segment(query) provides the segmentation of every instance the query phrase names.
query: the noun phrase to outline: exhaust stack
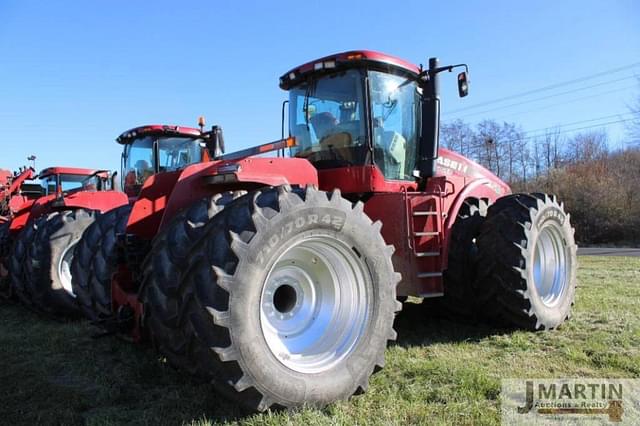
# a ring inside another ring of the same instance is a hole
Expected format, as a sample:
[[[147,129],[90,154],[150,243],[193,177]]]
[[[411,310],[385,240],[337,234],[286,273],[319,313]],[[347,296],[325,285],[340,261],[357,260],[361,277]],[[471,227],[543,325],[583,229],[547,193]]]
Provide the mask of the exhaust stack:
[[[417,171],[422,185],[424,185],[426,179],[435,175],[436,171],[436,162],[438,157],[439,139],[440,109],[439,84],[439,71],[438,66],[439,62],[437,58],[429,58],[429,70],[425,73],[427,78],[426,85],[423,86],[423,93],[421,107],[422,111],[421,116],[421,130],[420,141],[418,147],[418,152]]]

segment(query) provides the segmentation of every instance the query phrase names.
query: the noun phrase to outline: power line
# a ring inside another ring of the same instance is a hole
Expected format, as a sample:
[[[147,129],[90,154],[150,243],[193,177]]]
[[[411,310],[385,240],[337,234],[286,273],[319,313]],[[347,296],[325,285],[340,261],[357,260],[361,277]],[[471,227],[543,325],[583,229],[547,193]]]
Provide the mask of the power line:
[[[502,102],[504,101],[526,96],[544,91],[552,90],[556,88],[590,80],[605,75],[619,72],[624,70],[633,68],[639,66],[640,62],[636,62],[627,65],[607,70],[579,78],[561,82],[535,89],[495,99],[485,102],[473,105],[449,112],[451,114],[481,107],[490,104]]]
[[[580,97],[565,101],[540,106],[535,108],[517,112],[514,113],[504,114],[497,117],[501,119],[505,117],[510,117],[539,111],[545,109],[551,108],[576,102],[587,99],[595,98],[611,94],[628,90],[636,86],[629,86],[596,94],[585,96]],[[463,116],[454,119],[461,119],[467,116]]]
[[[636,77],[627,77],[625,78],[619,79],[597,84],[590,86],[580,88],[541,97],[505,105],[482,111],[474,112],[460,116],[459,118],[463,118],[478,115],[522,105],[548,99],[589,89],[600,86],[633,78]],[[624,87],[616,90],[616,91],[627,90],[631,88],[635,88],[637,86],[633,85],[633,86]],[[603,92],[604,93],[610,93],[614,91]]]
[[[572,129],[567,129],[554,132],[554,134],[561,134],[573,132],[599,127],[604,127],[615,124],[631,121],[636,118],[627,118],[629,119],[624,119],[602,123],[597,124],[593,125],[580,127]],[[539,134],[521,137],[501,142],[507,144],[513,142],[528,140],[533,139],[544,136],[546,136],[546,133],[539,133]],[[556,130],[558,127],[550,127],[543,129],[538,130]],[[525,135],[526,135],[530,132],[526,132]]]
[[[626,112],[622,113],[614,114],[595,118],[583,120],[562,124],[556,126],[552,126],[526,131],[525,134],[534,133],[541,131],[552,129],[557,129],[563,127],[571,126],[579,124],[587,123],[597,121],[614,118],[616,117],[619,118],[626,115],[633,114],[632,112]]]

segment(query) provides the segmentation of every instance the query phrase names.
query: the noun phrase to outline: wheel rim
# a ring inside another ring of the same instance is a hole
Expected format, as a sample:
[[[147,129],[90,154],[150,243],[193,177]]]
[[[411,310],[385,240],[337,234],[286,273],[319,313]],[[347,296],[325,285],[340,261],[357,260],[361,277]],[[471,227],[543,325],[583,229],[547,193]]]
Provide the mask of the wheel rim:
[[[366,265],[355,251],[334,238],[315,236],[294,242],[282,253],[268,274],[262,292],[260,307],[260,317],[262,332],[269,349],[280,362],[290,369],[304,373],[316,373],[330,369],[351,353],[360,339],[369,317],[370,282],[367,278]]]
[[[79,240],[78,240],[67,246],[62,255],[58,264],[58,276],[62,285],[63,289],[71,296],[75,298],[76,296],[73,291],[72,284],[72,278],[71,267],[74,255],[74,249],[77,244]]]
[[[549,307],[553,307],[559,303],[566,290],[569,277],[568,274],[570,260],[567,252],[568,248],[562,235],[561,230],[555,223],[549,222],[540,230],[535,244],[534,253],[534,266],[533,271],[535,287],[542,302]]]

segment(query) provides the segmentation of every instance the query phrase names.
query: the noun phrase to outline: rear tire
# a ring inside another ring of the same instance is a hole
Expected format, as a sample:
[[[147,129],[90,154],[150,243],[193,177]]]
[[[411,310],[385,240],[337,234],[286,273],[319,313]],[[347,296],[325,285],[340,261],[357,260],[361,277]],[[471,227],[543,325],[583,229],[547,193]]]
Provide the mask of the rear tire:
[[[429,313],[433,312],[447,317],[469,319],[475,318],[476,290],[474,285],[477,273],[477,249],[476,239],[487,215],[488,203],[478,198],[469,198],[463,203],[452,228],[448,252],[448,266],[443,275],[444,293],[442,297],[424,299],[423,305]]]
[[[313,189],[279,187],[253,192],[232,203],[206,225],[203,238],[190,250],[188,268],[173,292],[162,289],[178,318],[163,319],[164,324],[175,324],[187,339],[186,355],[180,366],[188,371],[196,371],[211,381],[218,390],[252,410],[264,411],[272,406],[295,407],[306,405],[321,407],[367,389],[370,375],[384,365],[384,354],[387,342],[396,338],[393,324],[395,313],[401,309],[395,290],[401,276],[394,272],[391,258],[393,247],[387,246],[380,233],[381,222],[371,223],[360,202],[354,206],[337,192],[330,194]],[[154,322],[149,322],[151,335],[159,333]],[[294,325],[300,329],[285,331]]]
[[[73,260],[75,247],[78,243],[87,227],[95,221],[96,212],[79,209],[70,211],[55,212],[48,215],[45,222],[38,230],[27,255],[26,266],[26,284],[34,304],[39,310],[51,314],[76,316],[79,312],[71,284],[72,277],[71,266]]]
[[[534,330],[555,328],[562,324],[569,316],[575,296],[577,260],[574,233],[569,216],[554,196],[543,194],[514,194],[500,199],[489,208],[488,216],[477,239],[479,251],[478,270],[478,300],[483,312],[491,319],[503,325]]]
[[[97,217],[94,223],[85,230],[80,241],[76,247],[72,267],[72,286],[78,306],[85,317],[92,321],[99,321],[112,316],[111,301],[111,278],[117,267],[117,257],[116,236],[125,232],[127,223],[132,207],[128,204],[109,211]]]
[[[26,286],[26,266],[25,264],[27,253],[33,242],[38,229],[46,222],[46,218],[41,217],[37,219],[29,221],[18,235],[13,244],[9,258],[9,276],[12,293],[27,307],[32,307],[33,305],[30,294]]]
[[[154,346],[165,355],[173,366],[184,365],[188,343],[186,338],[179,330],[178,320],[180,316],[172,297],[179,292],[180,276],[186,268],[190,251],[193,246],[203,236],[206,223],[234,200],[246,194],[246,190],[216,194],[200,200],[178,214],[170,222],[154,239],[151,250],[143,265],[143,284],[140,299],[144,303],[145,325],[153,323],[154,335]]]

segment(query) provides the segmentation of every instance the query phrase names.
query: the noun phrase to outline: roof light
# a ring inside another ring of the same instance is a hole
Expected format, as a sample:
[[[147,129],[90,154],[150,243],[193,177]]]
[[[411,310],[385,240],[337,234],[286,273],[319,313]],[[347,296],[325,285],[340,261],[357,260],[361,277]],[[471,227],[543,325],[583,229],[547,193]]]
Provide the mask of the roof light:
[[[290,72],[289,74],[289,78],[290,80],[294,80],[296,77],[296,76],[295,72]]]
[[[334,60],[330,60],[332,61],[325,61],[324,64],[324,68],[327,69],[331,69],[336,67],[336,64]]]
[[[356,60],[364,58],[362,57],[364,56],[360,53],[355,53],[357,54],[351,54],[347,56],[347,60]]]

